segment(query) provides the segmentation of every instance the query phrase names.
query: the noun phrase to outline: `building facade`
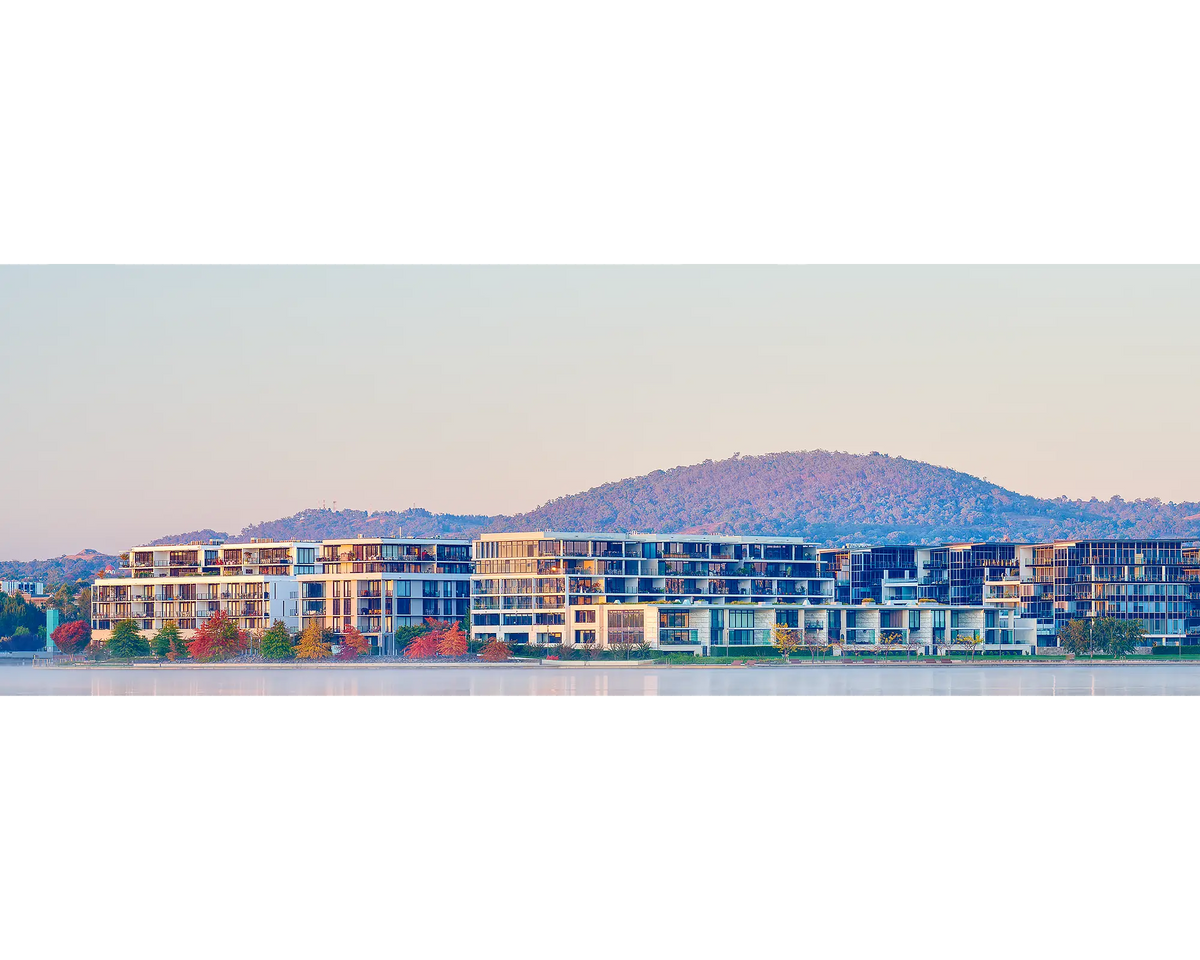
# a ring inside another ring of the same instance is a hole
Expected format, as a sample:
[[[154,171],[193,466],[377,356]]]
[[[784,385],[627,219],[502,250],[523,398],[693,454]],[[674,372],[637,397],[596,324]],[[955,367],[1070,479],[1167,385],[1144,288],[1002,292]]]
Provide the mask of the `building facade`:
[[[858,603],[864,600],[884,601],[926,599],[945,604],[982,604],[985,582],[1018,573],[1018,544],[1000,541],[929,545],[851,545],[819,551],[823,568],[835,581],[835,598],[842,603]]]
[[[1148,645],[1176,645],[1185,642],[1200,607],[1200,580],[1195,547],[1180,539],[1137,540],[1061,540],[1050,543],[1017,545],[1017,565],[1005,574],[985,581],[984,601],[990,607],[1014,609],[1037,624],[1038,646],[1055,647],[1062,627],[1071,619],[1105,617],[1141,621]]]
[[[601,642],[606,631],[601,608],[674,600],[701,603],[737,601],[746,603],[832,600],[832,582],[821,574],[816,545],[798,539],[778,538],[570,533],[543,531],[484,535],[473,542],[472,637],[481,640],[500,638],[509,643],[582,644]]]
[[[836,567],[823,565],[815,544],[794,538],[603,534],[542,531],[485,535],[473,543],[472,637],[480,641],[503,639],[506,643],[598,647],[645,644],[654,648],[704,654],[772,644],[776,625],[801,632],[813,642],[848,650],[888,647],[926,653],[965,648],[973,636],[992,651],[1031,652],[1035,626],[1012,611],[988,610],[980,603],[956,606],[914,596],[881,602],[864,595],[857,604],[835,599]],[[894,572],[894,557],[877,569]]]
[[[373,650],[386,655],[396,654],[395,631],[407,626],[418,626],[428,619],[467,621],[470,615],[471,541],[465,540],[380,538],[357,538],[323,541],[317,561],[318,571],[297,576],[300,598],[299,629],[315,621],[324,629],[338,635],[352,626],[367,638]]]
[[[1193,542],[1185,544],[1182,553],[1185,579],[1188,583],[1191,603],[1186,626],[1186,643],[1193,645],[1200,644],[1200,543]]]
[[[30,599],[46,597],[45,582],[32,580],[5,580],[0,582],[0,594],[21,594]]]
[[[116,622],[132,618],[143,632],[156,632],[173,620],[185,638],[191,636],[202,623],[222,611],[241,629],[254,634],[268,629],[274,620],[282,620],[291,631],[298,628],[298,602],[297,571],[315,568],[315,557],[320,545],[314,542],[255,542],[227,544],[212,541],[169,545],[136,547],[121,556],[122,576],[96,580],[92,587],[92,635],[104,643]]]

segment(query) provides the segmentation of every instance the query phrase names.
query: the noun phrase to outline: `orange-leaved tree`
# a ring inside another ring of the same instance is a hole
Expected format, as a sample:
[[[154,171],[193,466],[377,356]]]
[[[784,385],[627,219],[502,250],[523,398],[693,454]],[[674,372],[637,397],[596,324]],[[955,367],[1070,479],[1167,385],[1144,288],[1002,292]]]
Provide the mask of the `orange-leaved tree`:
[[[325,640],[323,628],[316,620],[310,620],[299,637],[294,650],[295,659],[317,660],[329,658],[331,654],[330,644]]]
[[[503,661],[508,659],[511,651],[508,645],[504,642],[497,639],[489,642],[483,649],[481,653],[481,658],[486,661],[491,662]]]
[[[368,653],[369,645],[368,639],[352,626],[344,629],[340,641],[340,648],[337,654],[337,660],[350,660],[355,659]]]
[[[426,659],[434,657],[439,653],[440,644],[443,637],[450,627],[449,622],[428,618],[426,620],[427,631],[413,637],[404,652],[405,657],[411,659]]]
[[[247,648],[248,634],[238,629],[236,622],[223,611],[219,611],[202,623],[188,642],[188,650],[192,658],[199,661],[221,660],[236,655]]]
[[[460,623],[454,622],[452,626],[441,634],[438,643],[438,653],[443,656],[450,657],[465,657],[468,651],[468,641]]]

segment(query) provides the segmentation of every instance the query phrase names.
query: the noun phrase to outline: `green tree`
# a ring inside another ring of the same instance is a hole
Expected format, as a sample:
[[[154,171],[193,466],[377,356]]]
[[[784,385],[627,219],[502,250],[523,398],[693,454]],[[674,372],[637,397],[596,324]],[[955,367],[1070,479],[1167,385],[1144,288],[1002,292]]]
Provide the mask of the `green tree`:
[[[1145,629],[1141,620],[1114,620],[1114,627],[1109,636],[1107,650],[1114,657],[1126,657],[1134,648],[1144,645]]]
[[[75,610],[76,618],[87,622],[91,622],[91,612],[92,592],[90,588],[86,586],[81,589],[76,597],[75,604]]]
[[[113,628],[112,634],[105,645],[110,656],[123,659],[149,655],[150,651],[149,645],[138,629],[135,621],[130,618],[117,622]]]
[[[167,657],[178,645],[182,637],[175,621],[171,620],[166,622],[154,638],[153,649],[155,656]]]
[[[276,660],[289,659],[293,657],[293,643],[291,635],[282,621],[276,619],[272,625],[263,635],[261,641],[261,653],[264,658]]]
[[[1078,655],[1083,655],[1093,650],[1092,621],[1086,618],[1080,618],[1067,621],[1060,630],[1058,637],[1060,645],[1071,653]]]

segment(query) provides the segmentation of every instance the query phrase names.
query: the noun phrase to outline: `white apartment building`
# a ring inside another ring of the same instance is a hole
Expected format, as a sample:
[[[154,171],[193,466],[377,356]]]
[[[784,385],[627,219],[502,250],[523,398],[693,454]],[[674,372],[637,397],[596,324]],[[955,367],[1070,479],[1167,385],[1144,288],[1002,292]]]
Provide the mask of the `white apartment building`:
[[[300,594],[299,629],[315,621],[324,629],[338,634],[352,626],[366,637],[374,649],[385,655],[395,655],[394,633],[402,627],[421,625],[426,619],[465,620],[470,616],[471,541],[467,540],[396,538],[352,538],[323,541],[317,561],[318,572],[302,574],[296,577]]]
[[[96,580],[92,588],[92,634],[102,643],[110,636],[114,623],[132,618],[143,632],[154,633],[173,620],[187,638],[206,620],[218,612],[225,612],[241,629],[251,633],[267,630],[275,619],[283,621],[291,631],[299,628],[297,571],[315,569],[316,542],[254,542],[230,544],[211,542],[136,547],[122,556],[123,576]]]
[[[1008,612],[986,611],[981,603],[951,605],[913,596],[852,605],[834,601],[834,576],[822,568],[816,545],[797,538],[645,534],[629,535],[542,531],[485,535],[473,543],[472,636],[479,641],[500,638],[511,644],[609,645],[628,642],[704,654],[720,649],[770,644],[777,623],[850,648],[886,645],[907,646],[928,654],[968,646],[967,639],[978,635],[989,651],[1032,652],[1034,624]]]

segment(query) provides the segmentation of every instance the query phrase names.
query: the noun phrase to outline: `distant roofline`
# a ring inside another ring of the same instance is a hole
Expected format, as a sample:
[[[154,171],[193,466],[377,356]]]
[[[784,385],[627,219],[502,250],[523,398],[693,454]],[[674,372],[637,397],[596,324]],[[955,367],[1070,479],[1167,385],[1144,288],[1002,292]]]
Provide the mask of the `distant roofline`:
[[[518,539],[544,539],[616,541],[621,540],[650,541],[701,541],[739,543],[786,543],[801,545],[817,546],[819,542],[799,537],[780,536],[734,535],[722,535],[674,532],[658,533],[635,533],[538,530],[534,531],[515,531],[503,533],[484,533],[474,539],[481,541],[496,541]]]
[[[135,552],[197,548],[219,548],[295,546],[308,546],[317,547],[328,544],[359,543],[397,543],[401,544],[434,543],[443,543],[459,545],[470,545],[472,540],[467,538],[423,537],[368,537],[348,536],[318,540],[277,540],[221,541],[217,542],[199,541],[193,542],[134,546],[129,548],[128,552]]]

